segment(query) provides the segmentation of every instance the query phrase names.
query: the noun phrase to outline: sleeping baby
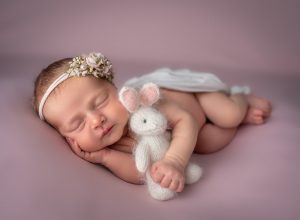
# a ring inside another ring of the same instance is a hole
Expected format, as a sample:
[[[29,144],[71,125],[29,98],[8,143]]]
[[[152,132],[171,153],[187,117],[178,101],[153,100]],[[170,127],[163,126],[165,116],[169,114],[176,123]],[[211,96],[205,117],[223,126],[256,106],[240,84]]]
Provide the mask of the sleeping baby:
[[[34,95],[34,107],[40,119],[56,129],[65,139],[74,153],[81,158],[90,162],[100,164],[108,168],[113,174],[127,182],[138,184],[143,183],[141,174],[137,171],[132,154],[136,141],[134,134],[128,127],[129,113],[119,100],[118,91],[113,81],[114,75],[112,64],[109,59],[100,53],[91,53],[71,58],[66,58],[54,62],[40,72],[35,82]],[[206,154],[219,151],[232,141],[240,125],[245,124],[259,125],[265,123],[271,114],[271,105],[269,101],[249,94],[247,88],[238,92],[228,87],[214,75],[209,73],[197,73],[186,70],[179,70],[161,69],[138,78],[131,79],[124,84],[134,87],[138,87],[147,82],[152,82],[160,86],[161,97],[154,107],[166,117],[171,133],[170,146],[162,159],[153,163],[150,172],[152,179],[163,187],[176,192],[181,192],[185,185],[184,171],[188,164],[192,153],[202,153]]]

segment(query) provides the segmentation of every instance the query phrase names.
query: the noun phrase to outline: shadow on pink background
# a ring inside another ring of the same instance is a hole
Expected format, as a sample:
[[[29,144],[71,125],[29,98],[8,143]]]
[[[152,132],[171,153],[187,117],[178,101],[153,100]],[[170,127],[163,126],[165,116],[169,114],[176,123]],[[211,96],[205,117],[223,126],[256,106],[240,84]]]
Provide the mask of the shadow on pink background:
[[[167,1],[77,1],[39,1],[35,0],[21,1],[12,0],[0,2],[0,121],[0,219],[124,219],[163,219],[250,220],[254,219],[263,220],[300,220],[299,206],[300,202],[300,176],[299,172],[300,162],[299,138],[300,122],[300,40],[300,1],[261,0],[245,1],[231,0]],[[224,151],[210,155],[196,155],[193,159],[204,168],[205,176],[200,182],[186,189],[179,197],[166,203],[161,203],[151,199],[143,186],[136,186],[122,182],[101,167],[86,162],[76,157],[58,135],[35,116],[30,105],[33,80],[39,71],[54,60],[91,51],[100,51],[111,59],[116,71],[117,85],[121,85],[127,78],[145,73],[164,66],[214,72],[228,84],[248,84],[255,93],[270,99],[274,106],[273,116],[268,123],[261,126],[243,126],[235,139]]]

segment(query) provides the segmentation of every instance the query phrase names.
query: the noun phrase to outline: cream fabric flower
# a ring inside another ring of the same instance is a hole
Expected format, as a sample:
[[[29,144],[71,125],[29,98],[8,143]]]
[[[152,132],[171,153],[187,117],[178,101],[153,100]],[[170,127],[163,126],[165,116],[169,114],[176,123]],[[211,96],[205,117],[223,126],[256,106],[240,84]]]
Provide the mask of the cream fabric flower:
[[[99,67],[102,63],[103,65],[103,60],[106,58],[100,53],[91,53],[86,57],[86,61],[87,65],[88,65],[95,68]]]
[[[112,66],[111,62],[103,55],[100,53],[96,53],[94,52],[87,55],[83,55],[75,57],[70,63],[70,67],[67,72],[70,76],[81,76],[92,75],[98,78],[99,77],[107,80],[111,82],[112,82],[113,79]]]

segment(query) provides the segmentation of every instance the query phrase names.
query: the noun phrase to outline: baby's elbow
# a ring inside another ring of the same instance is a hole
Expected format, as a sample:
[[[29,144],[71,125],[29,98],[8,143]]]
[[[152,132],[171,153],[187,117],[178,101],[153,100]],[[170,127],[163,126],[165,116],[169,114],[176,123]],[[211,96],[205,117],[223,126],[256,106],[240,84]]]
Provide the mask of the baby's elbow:
[[[145,184],[144,175],[141,173],[137,171],[133,173],[132,174],[127,176],[121,179],[125,180],[124,181],[132,184],[141,185]]]
[[[183,115],[182,120],[186,125],[187,123],[187,127],[190,127],[193,131],[197,131],[197,133],[200,129],[200,125],[197,120],[194,116],[187,112],[186,111]]]

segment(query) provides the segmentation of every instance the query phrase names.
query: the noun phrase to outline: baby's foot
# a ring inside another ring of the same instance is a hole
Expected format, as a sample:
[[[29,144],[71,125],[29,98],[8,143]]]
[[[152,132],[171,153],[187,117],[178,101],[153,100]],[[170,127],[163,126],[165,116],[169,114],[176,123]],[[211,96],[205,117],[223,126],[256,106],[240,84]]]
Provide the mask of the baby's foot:
[[[243,123],[250,124],[257,124],[255,125],[263,124],[270,116],[272,111],[272,107],[270,102],[268,100],[251,95],[248,95],[247,98],[249,105],[249,107]]]

